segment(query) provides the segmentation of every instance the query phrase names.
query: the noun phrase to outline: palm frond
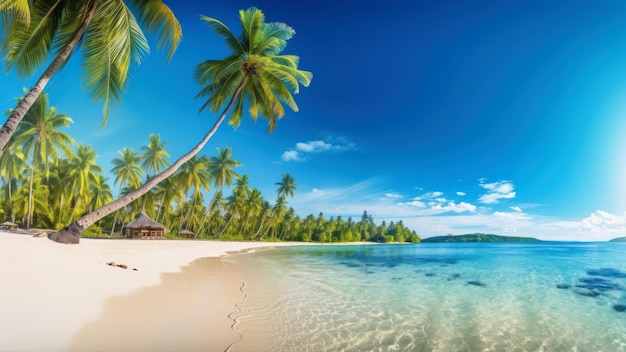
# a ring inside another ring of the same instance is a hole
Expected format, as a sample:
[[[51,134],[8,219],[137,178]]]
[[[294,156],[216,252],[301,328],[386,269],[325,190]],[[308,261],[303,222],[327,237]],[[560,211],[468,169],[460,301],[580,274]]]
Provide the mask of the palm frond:
[[[255,7],[251,7],[246,10],[239,10],[240,20],[243,27],[243,40],[245,51],[246,52],[251,54],[255,44],[258,40],[259,36],[263,30],[264,22],[264,15],[261,10],[260,10]]]
[[[29,26],[22,24],[18,24],[7,43],[7,53],[5,57],[8,69],[16,66],[18,75],[23,76],[27,76],[33,73],[37,68],[47,57],[49,53],[55,33],[59,24],[62,10],[62,0],[58,0],[53,2],[43,1],[35,2],[30,11],[31,17]]]
[[[254,49],[253,52],[266,56],[272,56],[277,55],[284,50],[287,44],[287,40],[291,39],[295,34],[295,30],[286,24],[279,22],[272,22],[274,23],[269,23],[264,26],[262,39]]]
[[[160,0],[132,0],[138,13],[141,23],[145,25],[146,29],[152,34],[158,37],[157,47],[160,51],[167,47],[167,62],[171,59],[182,39],[182,28],[177,18],[168,6]]]
[[[259,74],[261,78],[268,86],[268,87],[279,100],[287,104],[293,111],[297,112],[298,108],[290,90],[281,78],[280,76],[281,72],[277,70],[276,71],[268,70],[262,70]],[[290,75],[284,75],[288,77]]]
[[[201,20],[207,23],[208,26],[214,29],[217,34],[224,37],[225,41],[228,46],[235,53],[235,55],[243,53],[246,51],[243,45],[227,26],[218,20],[216,19],[201,15]]]
[[[30,24],[30,6],[28,0],[0,0],[0,9],[2,28],[2,33],[4,36],[0,45],[0,51],[4,51],[8,45],[8,41],[14,34],[18,25],[28,27]]]
[[[84,78],[87,88],[94,100],[102,100],[104,104],[104,114],[103,125],[106,124],[111,103],[119,101],[124,90],[131,62],[139,63],[148,50],[147,40],[138,25],[133,15],[122,1],[104,1],[98,8],[90,25],[84,35],[84,52],[83,59]]]

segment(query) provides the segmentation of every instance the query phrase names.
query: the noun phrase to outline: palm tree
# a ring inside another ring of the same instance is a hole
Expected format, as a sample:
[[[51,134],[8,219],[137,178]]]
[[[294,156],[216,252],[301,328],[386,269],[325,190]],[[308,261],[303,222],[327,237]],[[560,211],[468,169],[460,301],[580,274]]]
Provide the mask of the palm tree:
[[[222,191],[224,187],[230,187],[235,179],[239,176],[233,169],[242,166],[241,163],[232,157],[232,149],[228,147],[223,149],[217,148],[218,155],[209,158],[207,166],[215,187],[215,191],[206,210],[205,216],[196,233],[196,237],[199,234],[203,227],[204,223],[208,217],[217,194]]]
[[[26,218],[26,228],[30,227],[33,212],[32,191],[32,187],[35,171],[42,169],[47,177],[50,165],[47,161],[59,159],[59,148],[67,154],[71,154],[71,150],[70,145],[75,143],[72,137],[66,133],[59,130],[59,128],[68,127],[74,121],[64,114],[58,113],[55,107],[49,107],[48,94],[42,93],[25,116],[24,120],[16,134],[13,142],[18,145],[22,145],[25,153],[30,161],[28,214]]]
[[[198,157],[194,156],[182,166],[176,176],[178,183],[182,188],[184,194],[188,194],[191,189],[193,189],[192,200],[189,211],[186,216],[181,214],[181,220],[179,226],[179,230],[182,230],[182,227],[185,223],[186,219],[188,219],[195,204],[195,201],[199,196],[202,189],[208,191],[210,187],[210,178],[211,176],[207,168],[208,158],[205,156]]]
[[[143,169],[138,165],[142,158],[130,148],[125,147],[120,151],[117,152],[121,156],[112,160],[114,166],[110,171],[115,174],[114,185],[119,183],[118,194],[118,198],[120,197],[122,188],[126,186],[133,188],[137,188],[141,183],[141,177],[143,173]],[[120,212],[116,212],[110,234],[113,234],[119,213]]]
[[[164,168],[170,165],[170,163],[167,159],[170,155],[165,149],[167,142],[161,142],[159,134],[151,134],[149,144],[141,147],[142,152],[141,157],[142,161],[141,166],[146,172],[148,177],[155,174]]]
[[[282,178],[280,182],[275,183],[275,185],[279,186],[277,190],[277,194],[279,198],[282,197],[284,198],[288,196],[293,198],[294,192],[297,188],[295,183],[295,179],[288,173],[283,175],[282,174]]]
[[[157,213],[155,217],[155,221],[163,222],[162,220],[158,220],[163,209],[163,215],[162,219],[165,219],[170,209],[172,203],[175,199],[183,197],[181,188],[177,186],[174,179],[168,178],[159,183],[156,189],[156,193],[157,197],[160,197],[159,205]]]
[[[21,172],[25,166],[24,162],[25,160],[24,154],[19,146],[20,145],[12,145],[0,155],[0,176],[4,179],[7,186],[9,214],[12,222],[15,222],[15,216],[13,212],[12,186],[20,176]]]
[[[91,199],[89,203],[89,211],[93,211],[92,210],[110,202],[114,200],[112,191],[108,183],[107,184],[108,179],[103,175],[97,175],[95,182],[90,185],[90,192],[89,192]]]
[[[149,50],[148,42],[137,20],[141,23],[146,30],[158,37],[157,48],[168,50],[167,61],[171,58],[182,38],[182,30],[180,24],[170,9],[160,0],[97,0],[41,1],[16,0],[12,1],[0,1],[0,10],[2,14],[5,36],[2,46],[8,68],[16,67],[19,75],[27,76],[33,73],[53,55],[55,56],[33,87],[18,104],[0,131],[0,151],[3,149],[22,120],[56,71],[64,65],[76,47],[82,46],[84,75],[88,91],[93,98],[104,102],[104,124],[107,120],[109,106],[112,101],[119,101],[125,88],[130,67],[139,64]]]
[[[61,231],[50,235],[51,239],[65,243],[78,243],[82,230],[99,219],[126,205],[138,197],[148,192],[158,183],[174,174],[183,164],[200,152],[209,139],[213,136],[232,108],[229,123],[236,127],[242,119],[244,105],[248,105],[248,110],[252,119],[256,120],[259,114],[268,121],[270,132],[275,128],[277,119],[284,117],[284,103],[297,112],[297,108],[291,92],[299,93],[299,84],[308,86],[312,77],[312,73],[297,69],[299,58],[293,55],[279,55],[295,32],[292,28],[283,23],[265,23],[263,12],[253,7],[239,12],[244,32],[239,39],[222,23],[215,19],[203,16],[202,19],[215,29],[218,34],[224,36],[233,54],[222,60],[208,60],[196,66],[196,78],[201,85],[205,85],[197,97],[210,97],[202,107],[201,111],[208,106],[215,113],[224,108],[213,126],[197,145],[162,172],[156,175],[135,191],[91,213],[84,216]]]
[[[73,220],[74,216],[78,209],[82,209],[89,201],[89,197],[90,185],[98,183],[98,177],[104,173],[103,169],[95,162],[98,156],[97,151],[88,146],[78,145],[76,153],[69,158],[69,176],[67,181],[68,189],[73,191],[75,201],[70,221]]]
[[[146,171],[148,179],[164,168],[170,165],[170,163],[167,159],[170,155],[165,149],[167,142],[161,142],[160,135],[158,134],[150,134],[150,143],[146,146],[142,146],[143,153],[141,154],[142,162],[141,166]],[[145,205],[148,198],[147,194],[145,194],[142,206],[145,210]]]

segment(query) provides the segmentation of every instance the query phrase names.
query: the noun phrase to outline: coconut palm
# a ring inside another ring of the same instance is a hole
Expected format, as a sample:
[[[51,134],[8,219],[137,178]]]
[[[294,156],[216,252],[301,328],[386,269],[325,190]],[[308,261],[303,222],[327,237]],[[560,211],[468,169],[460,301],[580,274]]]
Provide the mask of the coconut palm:
[[[142,161],[141,166],[146,172],[148,176],[153,175],[170,165],[170,163],[167,159],[170,155],[165,149],[167,142],[162,142],[159,134],[151,134],[149,138],[150,140],[148,146],[142,146],[141,149],[143,152],[141,156]]]
[[[115,176],[114,185],[119,183],[118,198],[120,197],[122,188],[125,186],[136,188],[141,184],[141,177],[143,173],[143,169],[139,165],[141,157],[130,148],[125,147],[120,151],[117,152],[121,156],[112,160],[114,167],[110,170]],[[119,213],[120,212],[116,212],[110,234],[113,234]]]
[[[293,198],[294,192],[297,188],[295,183],[295,179],[288,173],[283,175],[280,182],[275,183],[275,185],[279,186],[277,190],[277,194],[279,198],[281,197],[286,198],[287,196]]]
[[[78,145],[75,154],[70,156],[68,165],[70,170],[67,181],[68,189],[73,190],[74,205],[70,221],[73,220],[77,210],[81,209],[88,204],[90,196],[90,185],[98,183],[98,177],[104,173],[103,169],[95,162],[98,156],[97,151],[90,146]]]
[[[157,47],[168,51],[167,60],[172,57],[182,37],[182,32],[180,24],[170,9],[160,0],[89,0],[51,1],[5,0],[0,2],[5,36],[2,45],[8,69],[16,68],[19,75],[28,76],[35,72],[41,65],[49,61],[51,54],[55,56],[33,87],[18,104],[0,131],[0,152],[4,148],[13,133],[56,71],[62,67],[76,48],[80,46],[83,54],[84,79],[88,91],[93,98],[104,102],[103,123],[106,123],[110,103],[120,100],[126,85],[130,66],[139,64],[149,50],[149,45],[140,25],[158,38]]]
[[[223,149],[217,148],[218,155],[210,158],[209,159],[207,164],[208,170],[212,178],[215,191],[206,210],[205,216],[196,233],[196,236],[200,233],[208,216],[217,195],[225,187],[230,187],[235,179],[239,176],[233,168],[242,166],[241,163],[232,157],[232,149],[228,147]]]
[[[170,155],[165,149],[167,142],[162,142],[159,134],[151,134],[149,138],[150,140],[148,146],[142,146],[143,153],[141,154],[142,162],[141,166],[147,172],[147,179],[149,179],[158,172],[164,168],[170,165],[170,163],[167,159]],[[148,194],[147,192],[143,200],[142,207],[144,210],[148,198]]]
[[[67,154],[71,153],[71,145],[75,143],[72,137],[59,129],[67,127],[74,121],[63,113],[57,113],[56,107],[49,107],[48,94],[42,93],[32,106],[26,115],[15,136],[14,141],[15,145],[22,145],[24,151],[30,163],[28,214],[26,218],[26,228],[30,227],[33,212],[32,191],[32,187],[35,170],[42,170],[47,177],[50,165],[47,161],[59,159],[59,149]]]
[[[12,222],[15,222],[15,216],[13,211],[12,188],[25,166],[25,157],[19,145],[12,145],[0,155],[0,175],[7,186],[7,197],[9,213]]]
[[[114,200],[112,191],[108,183],[108,179],[103,175],[97,175],[95,182],[90,185],[90,195],[91,199],[89,203],[89,211],[90,211]]]
[[[165,219],[170,210],[172,202],[176,199],[183,197],[181,188],[177,185],[174,179],[168,178],[159,183],[156,189],[156,196],[159,197],[157,215],[155,216],[155,220],[163,223],[163,220],[159,220],[162,213],[163,217],[160,219]]]
[[[109,214],[148,192],[158,183],[174,174],[184,163],[199,153],[216,131],[232,109],[229,120],[230,124],[237,127],[241,121],[244,105],[247,105],[250,116],[254,121],[260,116],[268,121],[269,131],[273,130],[278,119],[284,116],[283,102],[296,112],[297,107],[291,92],[299,93],[299,84],[308,86],[312,77],[312,73],[298,69],[299,57],[291,55],[279,55],[295,32],[292,28],[283,23],[265,23],[264,13],[253,7],[239,12],[243,33],[239,39],[222,22],[205,16],[201,18],[220,35],[224,37],[233,54],[222,60],[208,60],[196,66],[196,78],[204,87],[197,97],[210,97],[202,107],[201,111],[208,107],[215,113],[223,109],[213,126],[197,145],[162,172],[152,178],[134,192],[88,214],[61,231],[51,234],[50,238],[63,243],[78,243],[82,231],[100,218]]]
[[[182,188],[184,194],[188,194],[190,190],[193,190],[192,199],[188,213],[185,215],[181,214],[181,220],[179,226],[179,230],[181,230],[186,221],[190,216],[191,212],[194,208],[195,202],[198,198],[201,191],[204,190],[208,192],[210,188],[210,180],[211,176],[207,168],[208,158],[205,156],[198,157],[194,156],[181,167],[176,176],[178,183]]]

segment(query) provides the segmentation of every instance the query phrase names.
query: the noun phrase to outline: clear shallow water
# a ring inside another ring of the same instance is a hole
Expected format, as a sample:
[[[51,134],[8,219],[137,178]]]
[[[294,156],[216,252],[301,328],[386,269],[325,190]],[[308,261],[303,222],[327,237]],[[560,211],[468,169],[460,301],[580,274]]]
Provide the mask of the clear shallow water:
[[[242,340],[232,346],[231,351],[626,351],[626,312],[619,312],[620,305],[626,306],[626,245],[619,243],[549,243],[379,245],[287,247],[228,257],[227,261],[245,282],[246,300],[240,304],[241,311],[235,315],[235,329],[242,334]]]

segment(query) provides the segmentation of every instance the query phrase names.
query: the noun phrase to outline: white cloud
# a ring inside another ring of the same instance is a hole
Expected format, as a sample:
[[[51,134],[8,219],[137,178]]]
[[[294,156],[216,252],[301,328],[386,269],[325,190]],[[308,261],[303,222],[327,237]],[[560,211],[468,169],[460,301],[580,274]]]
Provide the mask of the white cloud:
[[[443,195],[443,192],[438,191],[434,191],[432,192],[428,192],[419,197],[415,197],[416,200],[429,199],[433,198],[437,198]]]
[[[304,159],[300,157],[300,155],[297,151],[291,150],[290,151],[286,151],[282,154],[281,159],[284,161],[303,161]]]
[[[405,205],[420,208],[425,208],[428,206],[423,202],[418,200],[414,200],[410,202],[408,202],[398,203],[401,205]]]
[[[597,210],[589,216],[581,221],[581,228],[595,233],[601,233],[620,232],[624,233],[625,217],[620,217],[601,210]]]
[[[523,210],[519,207],[517,206],[513,206],[509,208],[519,213],[523,212],[521,211]]]
[[[395,193],[385,193],[385,195],[383,195],[387,198],[401,198],[403,197],[399,194]]]
[[[438,213],[455,212],[453,213],[472,212],[476,212],[477,207],[471,204],[464,202],[457,204],[453,201],[452,201],[444,205],[442,204],[435,205],[431,209]]]
[[[330,144],[320,140],[315,141],[306,142],[300,142],[296,143],[296,146],[297,150],[308,153],[325,151],[328,150],[332,149],[333,146]]]
[[[357,149],[353,143],[349,142],[343,138],[329,138],[327,141],[317,140],[305,142],[297,142],[295,145],[295,150],[289,150],[284,152],[280,158],[284,161],[303,161],[307,159],[306,154],[329,152],[340,152]]]
[[[455,193],[459,196],[466,196],[466,193],[464,192],[459,192],[461,191]]]
[[[480,202],[486,204],[493,204],[498,203],[500,199],[510,199],[515,198],[516,194],[514,191],[514,184],[510,181],[505,180],[492,183],[484,183],[484,179],[481,179],[479,185],[483,188],[487,190],[488,192],[482,195],[479,199]]]

